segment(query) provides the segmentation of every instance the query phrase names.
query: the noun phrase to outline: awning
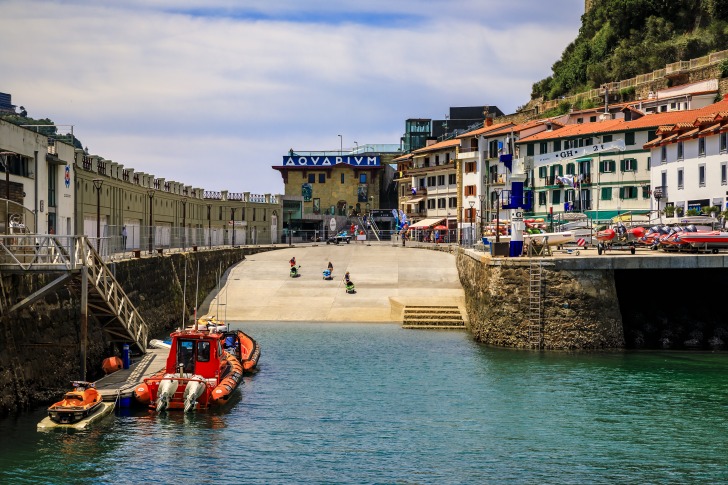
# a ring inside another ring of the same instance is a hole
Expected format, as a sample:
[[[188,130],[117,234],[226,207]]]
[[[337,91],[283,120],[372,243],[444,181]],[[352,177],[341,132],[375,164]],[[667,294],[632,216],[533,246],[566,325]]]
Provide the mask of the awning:
[[[578,158],[574,160],[577,162],[583,162],[592,161],[593,158],[591,157],[581,157],[583,158]]]
[[[445,218],[433,218],[431,219],[425,219],[415,223],[409,226],[409,229],[420,229],[429,228],[445,220]]]
[[[631,210],[633,211],[623,210],[619,211],[615,210],[588,210],[584,212],[589,218],[600,221],[606,221],[621,215],[625,215],[628,219],[628,213],[635,214],[644,214],[649,213],[649,210]]]
[[[423,200],[424,198],[422,197],[418,197],[420,198],[415,198],[405,201],[406,204],[417,203]]]

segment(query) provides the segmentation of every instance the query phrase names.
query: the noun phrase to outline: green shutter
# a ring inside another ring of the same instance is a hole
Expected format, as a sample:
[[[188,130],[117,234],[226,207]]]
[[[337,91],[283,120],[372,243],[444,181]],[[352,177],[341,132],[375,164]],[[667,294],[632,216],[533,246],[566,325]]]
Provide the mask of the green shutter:
[[[600,173],[605,173],[605,161],[600,161],[599,164],[599,169]]]
[[[601,189],[601,199],[604,200],[611,200],[612,198],[612,188],[610,187],[606,187]]]
[[[541,167],[539,167],[539,177],[542,178],[546,178],[547,171],[547,167],[545,166]]]
[[[621,172],[625,172],[626,166],[626,161],[627,160],[624,159],[620,160],[620,168]]]
[[[560,177],[563,176],[563,166],[561,165],[557,165],[558,173],[558,174]]]
[[[561,192],[560,190],[556,190],[552,192],[552,204],[559,204],[561,200],[560,194],[561,196]]]
[[[619,193],[619,197],[620,199],[624,199],[624,193],[625,189],[624,187],[620,187]]]

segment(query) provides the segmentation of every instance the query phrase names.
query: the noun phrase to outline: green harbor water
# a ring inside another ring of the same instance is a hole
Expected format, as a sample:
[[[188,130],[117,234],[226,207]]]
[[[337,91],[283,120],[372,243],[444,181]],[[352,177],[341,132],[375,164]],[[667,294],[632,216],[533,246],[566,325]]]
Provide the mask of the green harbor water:
[[[178,412],[158,416],[145,410],[110,416],[86,432],[36,432],[35,425],[44,416],[43,409],[0,420],[0,483],[283,483],[593,483],[728,483],[728,353],[654,352],[547,353],[498,349],[479,345],[464,331],[409,331],[392,324],[246,324],[241,327],[257,338],[263,350],[259,374],[247,378],[231,403],[222,409],[185,416]]]

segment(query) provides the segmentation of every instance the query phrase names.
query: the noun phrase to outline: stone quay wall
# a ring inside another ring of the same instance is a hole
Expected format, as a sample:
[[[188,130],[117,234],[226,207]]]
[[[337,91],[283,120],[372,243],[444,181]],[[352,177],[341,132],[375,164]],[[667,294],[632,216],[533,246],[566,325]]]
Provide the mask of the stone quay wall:
[[[52,281],[57,275],[27,273],[22,275],[10,274],[2,275],[0,291],[3,313],[0,319],[0,416],[57,400],[64,392],[70,389],[70,381],[80,379],[80,291],[64,287],[23,309],[7,315],[7,308]],[[245,255],[268,250],[274,248],[258,247],[179,253],[156,257],[120,261],[109,265],[116,278],[149,327],[150,338],[162,338],[182,323],[182,314],[185,267],[187,268],[185,309],[188,317],[194,316],[195,292],[199,262],[199,283],[197,301],[201,305],[207,295],[216,288],[219,273],[244,259]],[[120,348],[109,343],[90,312],[88,322],[87,379],[96,380],[103,375],[101,368],[102,360],[112,355],[120,355]]]
[[[567,350],[625,348],[624,334],[613,269],[588,269],[570,270],[558,269],[553,263],[544,259],[542,269],[542,294],[541,301],[543,348],[553,350]],[[456,262],[464,291],[469,323],[469,330],[477,341],[487,344],[506,347],[529,348],[530,302],[529,281],[530,277],[529,260],[494,259],[482,253],[461,249],[457,251]]]

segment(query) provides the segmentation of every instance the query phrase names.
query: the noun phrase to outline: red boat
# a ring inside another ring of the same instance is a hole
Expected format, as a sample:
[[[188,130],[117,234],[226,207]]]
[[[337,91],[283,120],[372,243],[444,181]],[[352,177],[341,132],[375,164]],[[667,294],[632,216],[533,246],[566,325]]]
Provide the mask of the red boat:
[[[202,409],[225,403],[241,382],[245,370],[251,371],[255,369],[260,353],[257,343],[242,331],[232,332],[225,330],[224,326],[210,325],[200,329],[195,328],[173,332],[170,350],[165,369],[145,379],[134,391],[134,396],[138,402],[146,404],[160,412],[167,409],[182,409],[186,412],[195,409]]]
[[[610,228],[609,228],[596,232],[596,237],[598,241],[606,242],[611,241],[615,238],[616,233],[614,229]]]
[[[711,249],[714,253],[719,249],[723,249],[728,248],[728,232],[714,231],[698,231],[694,232],[686,232],[679,234],[678,238],[683,243],[687,244],[696,249]]]

